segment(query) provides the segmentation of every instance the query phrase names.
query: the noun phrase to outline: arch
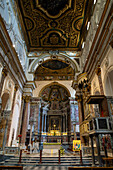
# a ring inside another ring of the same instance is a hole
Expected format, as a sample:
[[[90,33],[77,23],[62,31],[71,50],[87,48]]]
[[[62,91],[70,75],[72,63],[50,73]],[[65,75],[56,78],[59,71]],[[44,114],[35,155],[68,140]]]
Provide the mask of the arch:
[[[53,55],[52,55],[48,53],[44,54],[42,54],[39,58],[32,61],[29,67],[28,72],[30,73],[34,73],[39,65],[46,61],[46,60],[53,59],[52,57]],[[80,68],[78,64],[75,60],[70,59],[70,56],[66,54],[62,53],[58,53],[60,54],[54,55],[54,57],[55,55],[57,59],[60,59],[66,61],[71,64],[72,68],[75,69],[76,72],[79,72],[80,70]]]

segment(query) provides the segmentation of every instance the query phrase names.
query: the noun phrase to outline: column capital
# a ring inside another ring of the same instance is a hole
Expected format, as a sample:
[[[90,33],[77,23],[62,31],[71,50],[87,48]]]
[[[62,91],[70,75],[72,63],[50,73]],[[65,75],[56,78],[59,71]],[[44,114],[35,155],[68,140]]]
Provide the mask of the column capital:
[[[6,77],[8,73],[8,71],[4,65],[4,68],[2,70],[2,74]]]
[[[29,103],[31,98],[31,96],[25,95],[27,96],[24,95],[22,96],[26,103]]]
[[[30,81],[26,82],[26,84],[24,86],[23,94],[26,96],[26,93],[28,96],[32,96],[33,90],[34,90],[36,86],[34,81]]]
[[[99,64],[96,69],[95,71],[98,76],[101,74],[101,69],[100,64]]]
[[[16,83],[14,88],[15,92],[18,90],[19,87]]]

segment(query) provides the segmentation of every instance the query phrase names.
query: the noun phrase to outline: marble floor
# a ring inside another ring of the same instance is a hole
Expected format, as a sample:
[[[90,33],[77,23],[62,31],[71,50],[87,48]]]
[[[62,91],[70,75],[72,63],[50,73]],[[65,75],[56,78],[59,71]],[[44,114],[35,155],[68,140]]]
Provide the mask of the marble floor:
[[[23,170],[68,170],[68,167],[62,166],[36,166],[38,167],[30,166],[26,166],[28,167],[23,167]]]

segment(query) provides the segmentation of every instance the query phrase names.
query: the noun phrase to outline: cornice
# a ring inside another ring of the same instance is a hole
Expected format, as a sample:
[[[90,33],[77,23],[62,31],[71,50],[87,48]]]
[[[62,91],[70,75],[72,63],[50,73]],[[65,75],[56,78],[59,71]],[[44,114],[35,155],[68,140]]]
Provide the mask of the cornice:
[[[93,74],[94,76],[94,71],[99,63],[102,64],[100,63],[101,59],[105,53],[106,50],[110,42],[110,39],[113,33],[112,25],[113,23],[112,15],[113,13],[113,4],[111,5],[110,6],[110,1],[108,0],[106,3],[103,14],[102,15],[99,25],[99,26],[95,35],[95,37],[90,50],[86,63],[84,69],[84,71],[88,72],[88,73],[90,80]]]

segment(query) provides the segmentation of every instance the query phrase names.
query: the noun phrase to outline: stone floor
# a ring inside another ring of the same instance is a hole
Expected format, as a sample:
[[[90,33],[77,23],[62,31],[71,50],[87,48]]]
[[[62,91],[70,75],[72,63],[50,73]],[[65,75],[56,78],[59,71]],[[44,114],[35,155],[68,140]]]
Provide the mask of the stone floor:
[[[22,169],[27,170],[68,170],[68,167],[62,166],[40,166],[36,167],[32,166],[27,167],[29,166],[25,167]]]

